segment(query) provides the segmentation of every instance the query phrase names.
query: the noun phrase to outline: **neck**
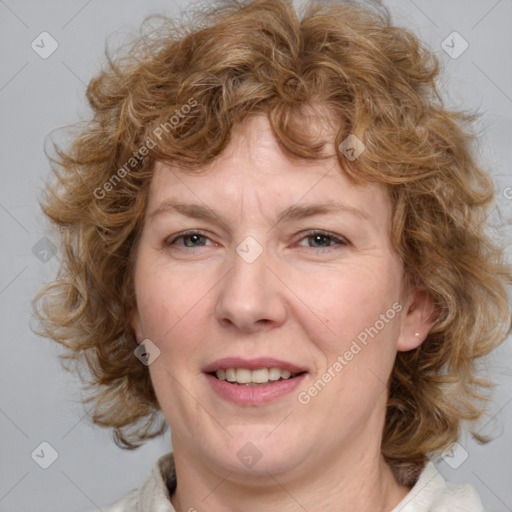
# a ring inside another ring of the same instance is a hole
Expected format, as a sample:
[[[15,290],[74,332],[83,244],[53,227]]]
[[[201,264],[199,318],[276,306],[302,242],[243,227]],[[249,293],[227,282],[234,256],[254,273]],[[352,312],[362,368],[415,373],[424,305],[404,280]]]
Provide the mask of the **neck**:
[[[374,446],[372,450],[366,449],[364,453],[351,453],[345,449],[343,458],[333,451],[328,461],[307,457],[300,466],[285,474],[273,475],[266,471],[255,479],[243,479],[229,472],[225,474],[205,468],[204,460],[196,459],[194,455],[175,448],[174,454],[178,479],[177,489],[170,500],[177,512],[195,512],[206,509],[212,512],[263,512],[275,510],[277,503],[282,512],[305,510],[312,512],[324,512],[332,510],[339,512],[352,512],[356,510],[363,512],[390,512],[406,495],[410,489],[397,483],[390,468],[384,461],[380,453],[380,446]]]

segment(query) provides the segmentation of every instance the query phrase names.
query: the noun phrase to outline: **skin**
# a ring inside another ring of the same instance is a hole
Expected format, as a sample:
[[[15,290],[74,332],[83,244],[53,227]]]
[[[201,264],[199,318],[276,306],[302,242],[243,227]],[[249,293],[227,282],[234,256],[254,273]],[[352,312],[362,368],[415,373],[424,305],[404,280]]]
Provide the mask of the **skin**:
[[[160,355],[148,368],[163,413],[171,428],[178,484],[171,500],[177,511],[274,511],[277,502],[282,511],[390,511],[410,490],[398,484],[381,455],[380,449],[387,397],[386,385],[397,351],[414,349],[424,340],[431,325],[432,305],[421,293],[402,294],[403,272],[401,262],[391,244],[391,206],[385,189],[380,184],[354,186],[339,168],[332,141],[325,146],[331,157],[323,161],[300,163],[290,161],[275,142],[267,118],[258,115],[237,126],[227,151],[199,174],[158,163],[151,184],[146,218],[137,252],[135,275],[137,310],[132,313],[132,326],[139,342],[148,338],[160,349]],[[224,400],[214,392],[201,370],[205,365],[224,357],[256,358],[265,356],[285,360],[309,370],[299,389],[271,403],[257,406],[240,406]],[[307,405],[297,401],[298,392],[308,390],[365,329],[372,325],[397,302],[403,307]],[[288,206],[319,204],[330,200],[357,209],[362,214],[340,211],[277,223],[275,217]],[[216,212],[217,220],[193,219],[161,206],[172,200],[204,206]],[[236,253],[236,248],[247,236],[252,236],[264,251],[250,264]],[[250,441],[263,456],[252,468],[244,467],[236,453]],[[319,122],[317,135],[333,141],[333,128]],[[184,230],[200,230],[204,236],[176,238]],[[310,230],[326,231],[326,238],[311,236]]]

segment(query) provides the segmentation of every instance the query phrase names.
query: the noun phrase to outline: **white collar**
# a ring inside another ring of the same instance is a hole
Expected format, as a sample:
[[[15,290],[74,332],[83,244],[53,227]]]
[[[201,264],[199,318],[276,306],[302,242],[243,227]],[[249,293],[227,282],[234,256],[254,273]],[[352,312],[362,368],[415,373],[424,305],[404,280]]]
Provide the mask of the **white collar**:
[[[484,512],[483,506],[478,495],[473,487],[467,484],[461,484],[447,483],[430,460],[425,466],[420,475],[416,483],[410,491],[398,505],[393,508],[391,512],[442,512],[446,511],[455,512]]]
[[[472,485],[448,483],[437,470],[433,463],[428,461],[413,488],[391,512],[485,512],[479,497]],[[104,512],[176,512],[170,500],[170,493],[174,492],[176,485],[176,477],[173,452],[169,452],[158,459],[151,472],[138,489],[134,489],[123,496],[109,507],[103,508]]]

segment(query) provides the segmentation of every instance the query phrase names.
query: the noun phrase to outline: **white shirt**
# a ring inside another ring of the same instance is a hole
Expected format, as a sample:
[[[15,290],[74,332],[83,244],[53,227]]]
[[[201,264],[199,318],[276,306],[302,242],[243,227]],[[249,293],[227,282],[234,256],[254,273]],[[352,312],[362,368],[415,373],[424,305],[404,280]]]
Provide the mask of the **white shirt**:
[[[389,512],[485,512],[479,497],[474,488],[468,484],[447,483],[432,462],[428,462],[422,471],[415,485],[402,501]],[[173,493],[176,486],[176,478],[173,454],[170,452],[160,457],[155,464],[151,472],[137,489],[133,489],[125,494],[110,506],[102,508],[103,512],[176,512],[170,500],[169,488]]]

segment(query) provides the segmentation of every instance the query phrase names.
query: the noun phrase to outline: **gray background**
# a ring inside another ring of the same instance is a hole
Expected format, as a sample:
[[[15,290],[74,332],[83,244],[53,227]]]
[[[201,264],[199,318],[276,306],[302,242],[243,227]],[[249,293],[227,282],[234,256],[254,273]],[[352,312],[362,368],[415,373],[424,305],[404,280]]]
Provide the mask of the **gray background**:
[[[119,450],[112,441],[110,432],[91,425],[86,411],[80,404],[80,382],[59,367],[57,344],[33,335],[30,301],[43,284],[54,276],[59,258],[45,238],[58,242],[48,231],[38,207],[38,197],[50,170],[43,151],[44,139],[52,130],[80,119],[87,112],[83,99],[86,82],[95,74],[104,58],[105,39],[115,33],[115,40],[121,40],[128,31],[138,27],[145,15],[158,12],[174,14],[187,5],[186,0],[45,0],[0,0],[0,104],[1,114],[0,137],[1,164],[0,171],[0,300],[2,344],[0,402],[0,512],[52,512],[89,511],[111,502],[141,482],[159,456],[171,449],[169,434],[133,452]],[[479,124],[481,161],[494,175],[498,192],[497,201],[505,219],[512,217],[512,64],[512,0],[433,1],[419,0],[388,0],[396,23],[412,28],[440,57],[444,71],[442,88],[450,105],[479,111],[483,114]],[[500,436],[489,445],[480,446],[464,436],[459,443],[463,446],[436,464],[447,480],[475,485],[488,511],[512,511],[512,379],[508,371],[512,366],[512,348],[509,338],[490,360],[499,382],[489,416],[480,424],[481,432]],[[42,469],[30,455],[45,440],[59,455],[49,469]],[[56,51],[44,60],[30,45],[45,30],[59,43]],[[457,58],[450,57],[440,46],[444,40],[457,51],[463,47],[452,32],[457,31],[470,46]],[[511,241],[511,227],[502,225],[492,231],[498,239]]]

